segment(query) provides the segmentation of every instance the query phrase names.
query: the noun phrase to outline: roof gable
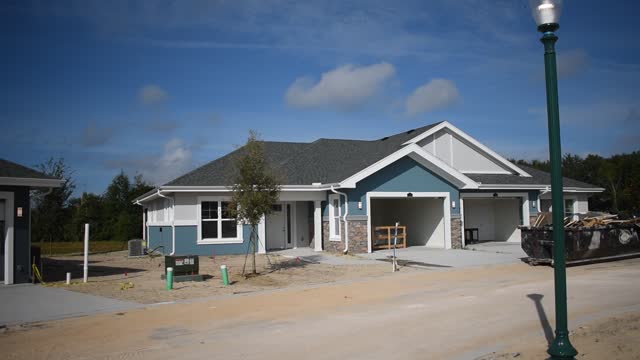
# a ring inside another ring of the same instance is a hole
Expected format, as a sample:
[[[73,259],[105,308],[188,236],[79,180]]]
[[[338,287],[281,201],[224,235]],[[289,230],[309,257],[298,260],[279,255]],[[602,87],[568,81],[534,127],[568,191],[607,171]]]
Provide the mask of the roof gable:
[[[61,187],[62,180],[45,174],[43,173],[27,167],[4,159],[0,159],[0,185],[39,187]]]

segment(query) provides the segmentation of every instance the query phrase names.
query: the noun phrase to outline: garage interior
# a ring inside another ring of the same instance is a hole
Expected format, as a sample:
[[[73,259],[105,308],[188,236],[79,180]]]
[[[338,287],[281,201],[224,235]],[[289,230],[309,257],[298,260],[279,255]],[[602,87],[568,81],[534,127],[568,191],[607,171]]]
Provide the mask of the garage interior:
[[[406,226],[406,233],[407,246],[425,246],[435,248],[445,248],[445,235],[443,205],[444,198],[430,198],[407,197],[399,198],[371,199],[371,226],[372,242],[376,242],[375,233],[375,228],[383,226],[394,226],[397,221],[402,226]]]
[[[522,224],[522,213],[521,198],[464,198],[464,217],[465,241],[467,244],[475,241],[486,242],[490,241],[507,242],[520,242],[521,238],[518,226]],[[470,236],[473,230],[473,238]]]

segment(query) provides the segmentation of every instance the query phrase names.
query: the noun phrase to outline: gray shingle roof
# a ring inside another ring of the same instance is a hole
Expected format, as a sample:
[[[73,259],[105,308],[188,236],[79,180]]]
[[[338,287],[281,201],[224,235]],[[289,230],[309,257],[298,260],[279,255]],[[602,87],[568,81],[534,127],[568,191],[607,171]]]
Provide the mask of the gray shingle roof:
[[[370,141],[358,140],[320,139],[310,143],[268,142],[264,141],[264,152],[268,162],[283,184],[290,185],[310,185],[315,182],[328,183],[339,182],[365,168],[399,149],[403,143],[440,123],[435,123],[420,128],[411,130],[377,140]],[[164,185],[167,186],[215,186],[230,185],[235,173],[233,158],[242,154],[243,147],[233,152],[200,167]]]
[[[264,153],[270,166],[284,185],[308,185],[319,182],[325,184],[340,182],[400,149],[403,143],[441,123],[439,122],[384,138],[370,141],[362,140],[321,139],[309,143],[277,142],[263,141]],[[244,148],[239,149],[208,163],[168,183],[164,186],[219,186],[230,185],[235,175],[234,159],[243,154]],[[533,176],[529,178],[516,175],[490,174],[466,174],[473,180],[484,184],[550,185],[550,174],[526,166],[516,165]],[[564,182],[566,187],[596,188],[598,187],[565,177]]]
[[[0,177],[17,178],[42,179],[56,179],[55,177],[49,176],[41,172],[35,170],[13,162],[4,159],[0,159]]]
[[[468,177],[477,182],[488,185],[490,184],[501,185],[551,185],[551,177],[549,173],[537,169],[522,165],[516,165],[532,176],[530,177],[523,177],[515,175],[503,174],[467,174]],[[598,186],[565,177],[563,177],[563,187],[590,188],[600,188]]]

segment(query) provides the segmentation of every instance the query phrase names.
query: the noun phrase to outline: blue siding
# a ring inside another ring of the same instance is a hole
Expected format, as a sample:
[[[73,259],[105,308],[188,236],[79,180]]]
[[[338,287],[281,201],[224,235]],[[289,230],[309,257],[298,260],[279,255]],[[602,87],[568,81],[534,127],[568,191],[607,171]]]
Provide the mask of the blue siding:
[[[455,201],[457,206],[451,209],[452,214],[459,214],[459,191],[455,186],[424,167],[414,160],[408,157],[404,157],[357,183],[356,189],[340,189],[347,194],[349,198],[349,215],[367,215],[366,202],[366,192],[372,192],[450,192],[450,201]],[[362,201],[362,209],[358,209],[358,202]]]
[[[5,192],[13,192],[14,196],[14,207],[12,211],[14,215],[13,219],[14,235],[14,246],[13,261],[14,283],[26,283],[30,281],[31,264],[30,249],[31,245],[30,226],[30,202],[29,187],[17,186],[0,186],[0,191]],[[17,217],[17,208],[22,207],[22,217]]]
[[[176,255],[214,255],[222,255],[245,254],[249,245],[251,229],[250,225],[243,225],[243,236],[244,242],[236,244],[197,244],[197,226],[176,226],[175,232],[176,234]],[[172,234],[170,226],[156,227],[154,226],[149,228],[149,248],[152,249],[156,246],[160,245],[164,245],[164,254],[169,254],[172,250]],[[158,230],[162,227],[162,233]]]
[[[532,191],[528,192],[529,203],[529,207],[530,215],[536,215],[539,211],[538,207],[537,206],[537,202],[539,195],[540,191],[536,190]],[[534,206],[535,203],[535,208]]]

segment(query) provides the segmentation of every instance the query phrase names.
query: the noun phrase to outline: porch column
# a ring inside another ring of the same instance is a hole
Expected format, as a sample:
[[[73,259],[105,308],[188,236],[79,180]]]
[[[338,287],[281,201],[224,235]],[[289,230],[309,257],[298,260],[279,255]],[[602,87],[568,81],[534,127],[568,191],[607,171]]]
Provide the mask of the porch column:
[[[322,251],[322,218],[321,205],[321,201],[317,200],[314,203],[314,251]]]
[[[259,239],[258,244],[258,253],[261,254],[265,254],[266,252],[266,219],[264,215],[263,215],[258,226],[258,235]]]
[[[143,232],[142,234],[143,246],[146,246],[147,239],[146,234],[147,233],[146,228],[146,220],[145,211],[143,207],[142,212],[142,228]]]

